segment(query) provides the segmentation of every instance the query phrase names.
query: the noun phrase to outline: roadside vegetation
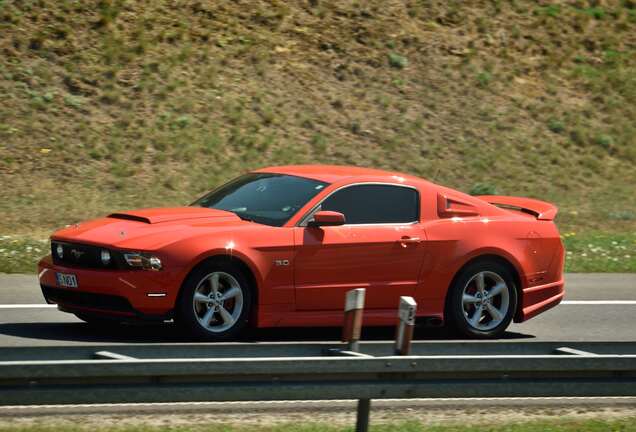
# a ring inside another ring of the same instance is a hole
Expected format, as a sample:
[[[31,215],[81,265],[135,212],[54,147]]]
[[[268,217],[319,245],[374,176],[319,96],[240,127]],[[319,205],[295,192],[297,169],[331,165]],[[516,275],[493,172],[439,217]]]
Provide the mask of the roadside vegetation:
[[[621,234],[611,234],[600,232],[594,232],[579,234],[572,231],[561,234],[566,248],[566,271],[577,272],[636,272],[636,232]]]
[[[618,432],[631,432],[636,431],[636,418],[620,420],[577,420],[541,421],[522,423],[497,422],[498,426],[476,425],[423,425],[416,422],[371,425],[370,430],[374,432],[605,432],[609,431]],[[284,424],[273,426],[239,426],[215,424],[206,426],[145,427],[137,425],[133,427],[90,427],[91,432],[204,432],[208,431],[223,432],[353,432],[354,426],[345,427],[322,424]],[[80,426],[70,426],[50,425],[48,426],[0,426],[0,432],[82,432],[90,429]]]
[[[121,209],[185,204],[220,182],[257,166],[296,163],[332,163],[382,167],[412,173],[467,192],[529,196],[554,202],[561,208],[558,221],[569,249],[569,271],[636,271],[636,3],[631,0],[577,0],[552,2],[481,0],[469,2],[440,0],[296,1],[135,2],[123,0],[0,0],[0,271],[30,271],[51,229]]]

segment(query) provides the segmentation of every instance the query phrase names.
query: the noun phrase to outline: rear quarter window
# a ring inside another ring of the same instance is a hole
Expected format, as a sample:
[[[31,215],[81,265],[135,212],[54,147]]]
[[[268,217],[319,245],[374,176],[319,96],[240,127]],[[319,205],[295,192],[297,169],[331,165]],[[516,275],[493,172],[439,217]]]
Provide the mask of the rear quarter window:
[[[321,210],[335,211],[344,213],[347,224],[408,223],[419,221],[419,193],[414,187],[368,184],[350,186],[335,192],[324,201],[321,206]]]

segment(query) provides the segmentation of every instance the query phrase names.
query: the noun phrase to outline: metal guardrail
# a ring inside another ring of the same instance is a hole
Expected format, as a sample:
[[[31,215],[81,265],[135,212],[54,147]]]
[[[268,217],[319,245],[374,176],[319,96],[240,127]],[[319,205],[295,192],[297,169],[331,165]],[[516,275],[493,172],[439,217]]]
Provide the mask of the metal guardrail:
[[[124,357],[110,360],[0,361],[0,405],[105,403],[268,400],[371,399],[392,398],[566,396],[636,396],[636,355],[617,355],[597,354],[577,350],[554,355],[465,355],[354,357],[314,357],[133,359]]]
[[[347,294],[342,343],[272,343],[93,345],[66,347],[32,347],[0,348],[0,406],[23,405],[232,401],[358,399],[356,431],[368,432],[371,399],[398,398],[636,396],[636,342],[435,342],[412,342],[416,303],[411,297],[401,297],[396,342],[359,342],[364,304],[364,289],[354,289]]]
[[[359,341],[365,290],[355,289],[347,294],[343,343],[273,343],[94,345],[67,347],[32,347],[0,348],[0,405],[18,405],[282,400],[358,399],[356,431],[368,431],[371,399],[395,398],[512,397],[636,396],[636,342],[619,343],[507,342],[412,342],[416,304],[412,298],[401,297],[396,343]]]
[[[203,358],[250,358],[273,357],[316,357],[325,356],[330,349],[345,350],[349,346],[345,343],[333,342],[270,342],[240,343],[154,343],[132,344],[91,344],[67,346],[0,347],[0,362],[30,360],[72,360],[93,359],[95,353],[101,351],[110,351],[123,355],[140,359]],[[557,349],[563,347],[599,354],[625,355],[629,354],[636,355],[636,342],[581,342],[571,341],[551,342],[527,340],[523,341],[471,341],[422,340],[411,342],[411,354],[416,356],[495,355],[545,355],[554,354]],[[393,341],[359,341],[359,353],[377,357],[393,356],[395,346]]]

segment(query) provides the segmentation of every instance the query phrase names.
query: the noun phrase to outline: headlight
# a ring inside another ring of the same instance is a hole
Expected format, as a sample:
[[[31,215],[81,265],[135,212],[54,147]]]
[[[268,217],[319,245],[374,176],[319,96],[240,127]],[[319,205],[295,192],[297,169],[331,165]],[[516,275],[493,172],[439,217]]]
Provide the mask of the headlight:
[[[153,255],[145,253],[137,252],[133,252],[131,253],[124,253],[124,258],[126,262],[130,267],[156,271],[161,270],[162,266],[161,260],[157,257]]]
[[[110,264],[111,260],[111,255],[109,251],[104,249],[102,251],[101,249],[100,255],[101,261],[104,266],[108,266]]]

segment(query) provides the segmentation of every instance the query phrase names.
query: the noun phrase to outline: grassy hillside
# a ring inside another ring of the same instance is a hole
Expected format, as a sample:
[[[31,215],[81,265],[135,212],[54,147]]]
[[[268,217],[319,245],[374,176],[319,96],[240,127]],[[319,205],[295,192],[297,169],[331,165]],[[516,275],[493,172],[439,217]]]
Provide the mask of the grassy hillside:
[[[559,224],[587,247],[586,236],[620,236],[628,252],[620,256],[627,268],[636,266],[636,183],[636,4],[633,0],[511,1],[410,0],[326,1],[150,1],[0,0],[0,234],[25,243],[45,237],[52,228],[122,208],[183,204],[222,181],[256,166],[292,163],[340,163],[389,168],[416,174],[459,189],[531,196],[556,202],[561,208]]]

